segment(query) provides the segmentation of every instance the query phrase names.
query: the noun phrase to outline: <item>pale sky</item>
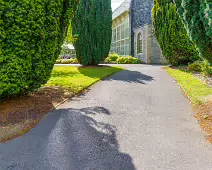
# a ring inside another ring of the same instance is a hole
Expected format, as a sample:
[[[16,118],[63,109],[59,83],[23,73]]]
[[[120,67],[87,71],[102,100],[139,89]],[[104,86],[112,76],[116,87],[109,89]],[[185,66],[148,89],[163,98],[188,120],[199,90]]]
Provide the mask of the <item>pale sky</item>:
[[[124,0],[111,0],[112,4],[112,10],[114,11]]]

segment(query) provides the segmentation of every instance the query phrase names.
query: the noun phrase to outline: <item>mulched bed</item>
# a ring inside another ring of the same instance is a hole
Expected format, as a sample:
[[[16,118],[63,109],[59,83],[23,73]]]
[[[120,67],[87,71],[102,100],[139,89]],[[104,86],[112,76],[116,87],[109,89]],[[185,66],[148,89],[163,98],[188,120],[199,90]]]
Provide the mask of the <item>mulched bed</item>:
[[[212,101],[209,102],[205,103],[201,105],[196,105],[194,106],[194,110],[196,114],[195,116],[198,120],[200,124],[204,131],[208,132],[207,139],[211,144],[212,142]],[[207,115],[209,116],[206,118],[204,118],[206,114]]]
[[[38,90],[38,91],[20,96],[7,99],[0,103],[0,142],[4,142],[13,138],[21,135],[32,129],[43,117],[45,115],[57,105],[66,99],[71,97],[74,94],[67,90],[57,87],[43,87]]]
[[[193,73],[194,76],[200,80],[204,82],[210,87],[212,87],[212,76],[205,76],[199,73]]]

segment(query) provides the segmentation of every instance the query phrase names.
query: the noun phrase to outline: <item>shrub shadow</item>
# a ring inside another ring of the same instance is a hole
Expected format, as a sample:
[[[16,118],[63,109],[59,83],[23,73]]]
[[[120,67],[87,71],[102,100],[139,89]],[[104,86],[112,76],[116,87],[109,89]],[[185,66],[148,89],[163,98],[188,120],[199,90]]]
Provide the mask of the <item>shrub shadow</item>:
[[[113,80],[126,82],[131,83],[136,83],[147,84],[144,82],[153,81],[154,79],[154,78],[150,76],[149,76],[137,71],[124,70],[120,68],[115,68],[117,69],[115,74],[104,79],[102,80],[104,81]],[[97,72],[96,74],[93,72],[88,72],[88,70],[84,69],[81,67],[78,68],[78,69],[80,73],[86,76],[93,78],[99,78],[103,76],[99,75],[98,74]]]
[[[95,116],[108,116],[112,114],[106,109],[102,107],[86,107],[88,108],[74,109],[72,108],[55,110],[42,120],[38,126],[21,138],[16,139],[4,145],[4,149],[0,147],[0,164],[5,165],[2,167],[20,166],[32,169],[50,169],[53,167],[57,169],[77,169],[116,170],[136,170],[132,162],[130,155],[120,152],[119,149],[116,133],[116,128],[113,126],[94,119]],[[5,156],[8,157],[13,157],[13,162],[2,162]],[[20,155],[15,157],[14,155]]]
[[[128,155],[120,152],[117,140],[116,133],[116,129],[115,127],[105,123],[97,121],[92,117],[96,115],[103,115],[108,116],[112,114],[106,109],[102,107],[86,107],[88,108],[76,109],[71,108],[66,110],[62,110],[63,114],[61,117],[66,123],[64,124],[70,124],[70,126],[62,130],[68,132],[69,132],[69,140],[63,142],[67,144],[68,153],[71,158],[68,158],[68,160],[74,160],[70,163],[70,167],[73,167],[73,169],[96,169],[109,170],[107,169],[116,170],[134,170],[135,168],[132,162],[132,158]]]
[[[85,76],[92,78],[101,78],[107,76],[108,73],[111,73],[112,74],[120,71],[124,69],[121,68],[108,66],[102,65],[98,66],[94,66],[80,67],[77,68],[79,72]],[[105,72],[102,70],[105,69]],[[91,68],[93,69],[90,69]]]
[[[153,81],[154,79],[154,78],[150,76],[137,71],[124,70],[112,76],[105,79],[105,81],[111,80],[120,81],[131,83],[137,83],[146,84],[146,82]]]

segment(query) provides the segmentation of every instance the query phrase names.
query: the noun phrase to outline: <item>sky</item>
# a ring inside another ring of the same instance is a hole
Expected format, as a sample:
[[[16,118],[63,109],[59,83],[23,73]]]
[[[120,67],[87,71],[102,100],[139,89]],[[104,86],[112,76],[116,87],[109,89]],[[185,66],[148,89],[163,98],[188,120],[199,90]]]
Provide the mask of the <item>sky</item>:
[[[111,0],[112,4],[112,10],[114,11],[124,0]]]

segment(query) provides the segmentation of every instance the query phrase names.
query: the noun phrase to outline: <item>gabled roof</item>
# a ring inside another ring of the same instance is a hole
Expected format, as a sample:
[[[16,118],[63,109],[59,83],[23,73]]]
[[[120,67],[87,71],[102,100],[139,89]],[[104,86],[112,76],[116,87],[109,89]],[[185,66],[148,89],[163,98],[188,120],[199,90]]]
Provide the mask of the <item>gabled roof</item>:
[[[112,17],[113,20],[119,16],[126,11],[129,11],[130,9],[131,4],[131,0],[125,0],[119,7],[114,10]]]

